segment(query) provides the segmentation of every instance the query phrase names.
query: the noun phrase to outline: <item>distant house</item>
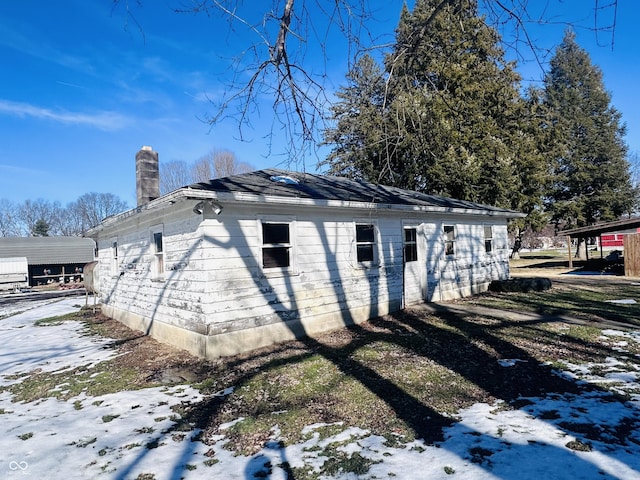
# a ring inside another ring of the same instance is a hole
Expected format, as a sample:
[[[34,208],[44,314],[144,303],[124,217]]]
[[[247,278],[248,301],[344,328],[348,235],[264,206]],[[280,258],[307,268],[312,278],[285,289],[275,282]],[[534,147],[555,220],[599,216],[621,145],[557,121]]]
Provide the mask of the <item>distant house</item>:
[[[268,169],[191,185],[157,198],[157,154],[146,146],[138,154],[138,208],[106,219],[86,234],[97,239],[102,312],[134,328],[203,357],[214,358],[343,327],[398,310],[409,304],[455,298],[486,290],[492,280],[509,278],[507,221],[522,215],[513,211],[341,178]]]
[[[607,234],[599,236],[600,242],[600,246],[607,248],[608,247],[624,247],[624,238],[625,234],[615,233],[613,234]]]
[[[599,241],[599,245],[604,248],[624,247],[624,240],[626,235],[640,233],[640,228],[637,228],[627,231],[619,233],[612,233],[602,234],[598,237]]]
[[[21,257],[27,257],[29,285],[35,286],[53,282],[68,282],[79,278],[79,271],[88,263],[95,259],[96,243],[90,238],[57,236],[49,237],[0,237],[0,258]]]

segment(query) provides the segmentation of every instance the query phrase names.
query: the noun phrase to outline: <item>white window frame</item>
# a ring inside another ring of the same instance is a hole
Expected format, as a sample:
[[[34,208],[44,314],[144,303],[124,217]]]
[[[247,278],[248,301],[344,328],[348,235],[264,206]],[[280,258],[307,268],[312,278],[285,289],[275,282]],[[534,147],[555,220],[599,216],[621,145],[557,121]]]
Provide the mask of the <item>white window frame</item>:
[[[485,252],[487,255],[491,255],[494,251],[494,236],[493,225],[489,224],[483,224],[483,232]],[[489,236],[487,236],[487,231],[489,232]]]
[[[353,230],[354,240],[353,257],[356,265],[366,268],[379,266],[380,259],[379,252],[380,236],[378,228],[377,221],[369,219],[355,219],[353,225]],[[373,237],[373,241],[362,240],[358,241],[358,226],[372,226]],[[358,247],[361,246],[369,246],[370,244],[372,251],[372,260],[364,260],[360,261],[358,258]]]
[[[444,253],[447,257],[451,257],[455,256],[456,252],[456,226],[451,224],[444,224],[442,229],[443,235],[443,249]],[[451,246],[450,252],[448,247],[449,243]]]
[[[296,236],[296,221],[295,217],[285,216],[265,216],[263,217],[258,217],[257,221],[258,257],[259,265],[265,275],[272,276],[277,276],[292,275],[297,273],[295,240]],[[284,224],[288,225],[289,242],[265,243],[263,225],[266,224]],[[288,254],[289,266],[265,266],[264,248],[275,248],[286,249]]]
[[[403,239],[402,237],[403,244],[403,263],[410,263],[417,262],[419,258],[418,247],[419,230],[418,225],[410,224],[403,224]],[[407,261],[406,250],[407,246],[412,246],[415,251],[415,259]],[[406,237],[406,230],[415,230],[415,240],[407,242]]]
[[[152,256],[151,264],[152,262],[151,270],[152,278],[160,280],[164,279],[165,272],[166,242],[163,225],[158,225],[150,228],[150,248]],[[161,246],[160,251],[158,251],[157,242],[157,237],[158,233],[161,237]]]
[[[118,237],[114,237],[109,240],[110,260],[111,265],[110,267],[111,275],[115,276],[119,275],[119,260],[118,247],[119,249]]]

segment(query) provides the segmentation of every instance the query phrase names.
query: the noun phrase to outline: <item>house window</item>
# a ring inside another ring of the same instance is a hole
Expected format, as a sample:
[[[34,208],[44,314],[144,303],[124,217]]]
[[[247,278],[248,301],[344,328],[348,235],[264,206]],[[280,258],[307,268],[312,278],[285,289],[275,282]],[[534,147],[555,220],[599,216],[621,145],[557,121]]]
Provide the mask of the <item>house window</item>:
[[[287,268],[291,266],[291,248],[292,248],[289,223],[280,223],[262,222],[262,264],[263,268]]]
[[[413,262],[417,261],[417,229],[412,227],[413,228],[404,228],[404,259],[405,263],[409,262]]]
[[[484,234],[485,252],[488,253],[492,252],[493,248],[493,243],[492,226],[484,226]]]
[[[357,262],[374,262],[375,258],[374,254],[375,250],[375,226],[371,224],[356,224],[356,242]]]
[[[111,271],[112,275],[117,275],[118,273],[118,244],[117,240],[113,240],[111,244]]]
[[[164,242],[163,235],[162,231],[156,231],[152,233],[152,244],[154,259],[154,272],[156,276],[161,276],[164,272]]]
[[[455,251],[455,230],[454,226],[448,225],[443,226],[444,237],[445,255],[454,255]]]

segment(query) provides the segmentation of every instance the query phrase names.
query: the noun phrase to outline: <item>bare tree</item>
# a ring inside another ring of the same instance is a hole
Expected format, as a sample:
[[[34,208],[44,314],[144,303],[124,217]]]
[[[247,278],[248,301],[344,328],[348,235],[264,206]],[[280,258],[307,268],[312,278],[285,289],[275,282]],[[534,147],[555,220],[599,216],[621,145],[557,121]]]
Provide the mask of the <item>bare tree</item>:
[[[238,162],[234,153],[226,150],[212,150],[206,155],[197,160],[194,165],[193,172],[193,177],[196,182],[206,181],[213,178],[219,178],[242,173],[247,173],[256,169],[253,166],[245,162]]]
[[[245,162],[239,162],[234,153],[226,150],[214,150],[201,157],[190,165],[183,161],[175,161],[164,164],[160,164],[160,193],[164,194],[193,183],[206,182],[214,178],[219,178],[232,175],[254,171],[255,167]]]
[[[206,118],[212,125],[230,115],[237,120],[240,138],[252,127],[252,118],[259,113],[262,101],[267,98],[274,114],[271,136],[285,135],[291,160],[295,162],[321,141],[319,136],[325,129],[325,117],[333,88],[330,82],[329,67],[332,63],[328,51],[344,48],[349,70],[363,53],[378,51],[382,56],[393,41],[393,31],[382,37],[375,35],[377,2],[366,0],[337,0],[330,2],[319,0],[273,0],[256,8],[256,3],[234,0],[195,0],[191,5],[175,11],[206,14],[214,21],[228,24],[230,42],[238,47],[233,63],[236,67],[236,74],[227,86],[226,95],[214,105],[214,112]],[[613,46],[618,0],[585,2],[573,19],[551,19],[548,6],[555,1],[531,2],[524,0],[471,0],[478,3],[488,22],[500,32],[506,49],[512,50],[519,59],[532,59],[542,66],[550,52],[550,48],[537,45],[528,31],[532,25],[563,23],[593,30],[600,40]],[[122,7],[126,26],[132,23],[144,31],[144,20],[136,15],[133,7],[142,5],[131,0],[114,0],[114,8]],[[434,17],[447,5],[459,5],[470,0],[432,0]],[[417,35],[426,35],[430,25],[428,21]],[[398,50],[397,55],[411,55],[411,50]],[[398,2],[399,13],[403,2]]]
[[[83,195],[76,201],[74,207],[76,214],[80,216],[82,223],[83,230],[94,226],[98,224],[104,219],[110,216],[123,212],[128,208],[127,204],[114,194],[108,193],[98,193],[92,192]]]
[[[40,198],[35,200],[27,200],[18,207],[18,217],[20,224],[21,235],[32,235],[36,228],[37,222],[46,222],[49,227],[48,233],[51,235],[60,235],[60,221],[62,208],[59,202],[50,202],[44,199]]]
[[[0,236],[5,237],[16,236],[20,236],[22,232],[19,219],[19,213],[18,206],[14,203],[6,199],[0,199]]]
[[[100,221],[109,216],[122,212],[128,208],[127,204],[111,193],[95,193],[91,192],[83,195],[63,208],[59,202],[51,202],[41,198],[34,200],[26,200],[21,204],[17,204],[5,199],[0,199],[0,236],[26,236],[41,234],[45,225],[47,234],[51,236],[78,236],[83,234],[89,227],[97,225]]]
[[[164,194],[193,183],[190,169],[187,162],[177,160],[164,163],[160,163],[159,167],[160,183],[160,193]]]
[[[78,202],[72,202],[67,205],[67,207],[61,212],[59,234],[66,236],[81,236],[88,226],[83,219],[82,209]]]
[[[195,161],[190,170],[193,182],[191,183],[204,182],[216,177],[215,172],[215,167],[213,163],[213,158],[212,153],[201,157]]]

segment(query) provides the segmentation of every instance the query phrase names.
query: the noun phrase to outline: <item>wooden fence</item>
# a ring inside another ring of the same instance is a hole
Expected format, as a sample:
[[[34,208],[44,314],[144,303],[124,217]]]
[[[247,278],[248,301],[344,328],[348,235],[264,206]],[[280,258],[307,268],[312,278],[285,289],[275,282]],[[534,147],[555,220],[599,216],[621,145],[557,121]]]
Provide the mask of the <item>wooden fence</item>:
[[[636,277],[640,276],[640,234],[629,234],[625,235],[624,244],[624,266],[625,276],[629,276]]]

